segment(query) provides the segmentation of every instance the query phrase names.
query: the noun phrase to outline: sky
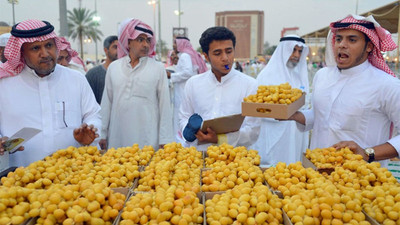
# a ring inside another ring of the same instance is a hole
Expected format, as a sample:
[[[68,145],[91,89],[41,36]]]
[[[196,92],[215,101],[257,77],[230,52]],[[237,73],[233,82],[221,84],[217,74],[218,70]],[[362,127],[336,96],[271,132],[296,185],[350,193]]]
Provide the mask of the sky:
[[[350,14],[356,13],[361,14],[373,9],[389,4],[395,0],[157,0],[161,7],[161,39],[168,43],[168,48],[172,48],[172,27],[178,27],[179,20],[178,16],[174,14],[174,10],[178,10],[179,1],[183,12],[181,16],[181,26],[188,28],[189,37],[194,48],[199,48],[198,41],[203,31],[210,27],[215,25],[215,13],[223,11],[248,10],[255,10],[264,11],[264,41],[272,45],[277,45],[279,41],[281,30],[286,27],[299,27],[297,34],[301,36],[327,26],[332,22],[343,18]],[[158,40],[158,7],[154,13],[153,6],[148,4],[148,0],[67,0],[67,9],[71,10],[80,6],[94,10],[96,2],[98,14],[101,18],[99,29],[104,33],[103,39],[110,35],[116,35],[119,23],[128,18],[138,18],[152,27],[156,24],[155,32]],[[59,33],[59,0],[20,0],[14,8],[16,22],[32,19],[46,20],[55,26],[55,31]],[[0,20],[12,24],[13,20],[12,5],[6,0],[0,0]],[[95,54],[95,43],[84,45],[85,52],[89,54]],[[73,49],[78,50],[78,41],[71,41]],[[103,53],[101,41],[98,45],[99,54]],[[154,24],[154,14],[157,18]]]

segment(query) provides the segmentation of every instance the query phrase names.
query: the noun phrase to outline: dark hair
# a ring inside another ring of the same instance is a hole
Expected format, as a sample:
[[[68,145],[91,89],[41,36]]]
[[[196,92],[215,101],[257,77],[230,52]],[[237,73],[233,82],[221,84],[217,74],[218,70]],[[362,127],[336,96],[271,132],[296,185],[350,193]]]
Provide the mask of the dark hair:
[[[215,40],[219,41],[228,40],[232,40],[233,46],[235,48],[236,41],[236,37],[232,31],[225,27],[219,26],[215,26],[217,27],[212,27],[203,32],[199,41],[202,51],[208,55],[209,47],[210,43]]]
[[[109,36],[104,40],[103,44],[104,48],[109,49],[110,45],[116,40],[118,40],[118,37],[114,35],[110,36]]]

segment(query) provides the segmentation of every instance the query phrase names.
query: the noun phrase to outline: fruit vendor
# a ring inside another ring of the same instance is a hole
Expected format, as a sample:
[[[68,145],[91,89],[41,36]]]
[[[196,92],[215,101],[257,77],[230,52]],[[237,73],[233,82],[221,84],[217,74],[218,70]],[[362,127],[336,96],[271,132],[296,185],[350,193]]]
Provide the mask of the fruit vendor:
[[[392,137],[393,127],[400,132],[400,82],[386,64],[381,52],[394,50],[397,46],[392,39],[391,34],[377,23],[372,16],[366,17],[351,15],[344,19],[330,24],[331,31],[327,39],[327,67],[320,70],[316,73],[313,84],[312,109],[308,111],[296,112],[292,118],[301,124],[305,125],[305,129],[313,129],[311,141],[311,149],[333,146],[339,148],[347,146],[357,153],[362,155],[366,161],[382,160],[398,156],[400,149],[400,135]]]
[[[100,108],[85,77],[77,71],[56,64],[60,46],[60,42],[54,31],[54,27],[48,22],[36,20],[27,20],[12,26],[11,36],[5,49],[5,55],[8,61],[0,66],[0,88],[1,92],[0,99],[0,134],[3,141],[24,127],[30,127],[40,129],[40,133],[25,143],[25,150],[10,155],[10,166],[26,166],[35,161],[40,160],[58,150],[71,146],[87,145],[92,143],[97,136],[96,131],[100,129],[101,123],[99,112]],[[4,149],[0,146],[0,154],[4,154]]]
[[[292,88],[297,88],[308,94],[309,92],[309,84],[306,58],[308,54],[309,50],[304,40],[296,35],[288,35],[280,39],[280,42],[266,66],[257,77],[258,85],[279,85],[288,82]],[[260,135],[252,148],[258,150],[261,157],[261,164],[268,165],[273,165],[279,162],[294,163],[301,160],[301,154],[308,146],[309,132],[299,130],[294,121],[280,121],[269,118],[261,118],[261,124]],[[302,108],[307,109],[308,101]]]

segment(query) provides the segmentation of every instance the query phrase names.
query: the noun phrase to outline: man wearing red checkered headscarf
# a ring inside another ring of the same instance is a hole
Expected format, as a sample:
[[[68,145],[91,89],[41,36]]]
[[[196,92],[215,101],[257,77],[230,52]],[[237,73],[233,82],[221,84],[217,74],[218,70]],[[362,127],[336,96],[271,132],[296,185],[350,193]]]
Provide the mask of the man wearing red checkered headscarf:
[[[344,19],[330,24],[331,31],[328,37],[328,43],[326,51],[327,67],[318,71],[314,77],[312,98],[313,109],[306,111],[298,112],[291,118],[305,125],[305,129],[313,129],[311,141],[311,148],[323,148],[333,146],[337,148],[348,146],[355,152],[362,155],[366,161],[382,160],[398,156],[400,151],[400,136],[391,137],[391,123],[400,132],[400,121],[399,117],[400,107],[400,82],[386,64],[380,52],[394,50],[396,46],[391,37],[390,33],[378,24],[372,16],[366,17],[351,15]],[[388,161],[380,161],[384,167]]]
[[[182,137],[182,135],[179,126],[179,109],[182,101],[184,89],[187,80],[194,75],[203,73],[208,70],[204,60],[198,52],[194,50],[188,38],[178,36],[175,40],[173,46],[174,51],[178,54],[179,60],[175,72],[170,74],[170,80],[174,85],[174,112],[173,116],[174,124],[174,133],[176,141],[184,144],[185,142]]]
[[[155,36],[151,27],[140,20],[134,19],[127,19],[120,24],[118,35],[118,55],[119,59],[111,63],[107,70],[104,90],[101,102],[101,112],[103,128],[101,132],[101,137],[100,146],[104,149],[108,144],[108,148],[115,147],[113,148],[128,146],[138,143],[141,148],[146,145],[150,145],[157,149],[165,144],[173,141],[172,130],[172,110],[170,102],[167,73],[162,63],[157,61],[153,57],[155,54]]]
[[[0,101],[0,155],[8,154],[3,147],[4,142],[11,136],[23,128],[29,127],[38,129],[42,131],[24,144],[26,150],[9,155],[9,166],[26,166],[35,161],[40,160],[58,150],[70,146],[90,145],[97,136],[96,131],[101,128],[101,122],[99,114],[100,108],[96,101],[93,93],[85,77],[75,71],[56,64],[60,46],[60,40],[54,32],[54,27],[46,21],[34,20],[27,20],[12,26],[11,35],[5,49],[5,54],[8,60],[0,66],[0,88],[1,92]]]
[[[65,66],[78,71],[83,74],[85,74],[86,73],[85,64],[83,61],[79,56],[78,52],[77,52],[71,48],[71,44],[67,40],[65,37],[59,37],[61,43],[60,48],[60,52],[57,59],[57,63],[61,65]]]

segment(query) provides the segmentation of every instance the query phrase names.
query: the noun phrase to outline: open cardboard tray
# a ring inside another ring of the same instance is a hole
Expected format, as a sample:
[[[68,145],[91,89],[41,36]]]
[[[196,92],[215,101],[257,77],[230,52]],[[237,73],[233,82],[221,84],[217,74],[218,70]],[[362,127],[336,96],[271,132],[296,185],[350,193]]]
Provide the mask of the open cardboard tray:
[[[260,103],[256,103],[242,102],[242,115],[245,116],[262,117],[280,119],[287,119],[291,116],[299,109],[305,104],[305,92],[303,92],[302,96],[297,100],[289,105],[285,104],[276,104]],[[257,109],[265,109],[266,111],[265,113],[261,112],[258,112]]]
[[[317,172],[322,173],[327,172],[325,173],[330,174],[336,169],[332,168],[317,168],[305,155],[305,153],[303,153],[302,156],[302,165],[306,168],[312,168],[314,170],[319,171]]]

